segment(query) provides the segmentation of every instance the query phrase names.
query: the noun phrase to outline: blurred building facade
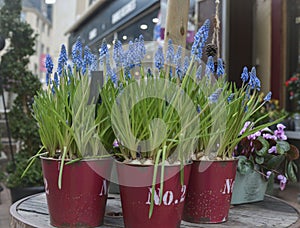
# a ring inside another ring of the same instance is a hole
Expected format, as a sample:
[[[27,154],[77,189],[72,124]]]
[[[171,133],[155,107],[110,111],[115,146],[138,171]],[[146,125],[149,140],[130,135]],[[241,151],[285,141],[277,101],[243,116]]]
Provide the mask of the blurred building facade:
[[[225,60],[226,70],[229,80],[240,82],[240,75],[244,66],[246,66],[250,69],[254,65],[262,82],[262,89],[266,94],[270,89],[273,93],[273,97],[280,100],[281,105],[289,109],[291,104],[287,98],[286,90],[283,83],[294,73],[300,71],[300,0],[249,0],[245,1],[235,0],[220,0],[219,14],[221,23],[220,38],[221,57]],[[84,44],[90,46],[94,53],[96,54],[103,38],[105,37],[110,45],[113,40],[117,38],[125,42],[136,37],[140,34],[144,34],[145,40],[151,40],[155,39],[155,32],[156,24],[151,21],[155,18],[158,18],[163,5],[167,0],[92,0],[77,0],[75,21],[65,32],[69,34],[69,50],[76,39],[80,36]],[[195,25],[195,30],[201,26],[206,18],[210,18],[213,25],[216,8],[215,0],[196,0],[191,2],[191,6],[194,7],[194,14],[190,14],[191,20]],[[140,29],[142,24],[147,25],[147,29]]]
[[[42,80],[43,80],[45,70],[44,63],[46,53],[51,53],[51,48],[52,26],[52,10],[51,6],[47,5],[43,0],[22,0],[22,6],[21,19],[27,22],[33,28],[34,32],[37,36],[35,47],[36,51],[34,55],[30,57],[30,61],[28,66],[30,70]]]

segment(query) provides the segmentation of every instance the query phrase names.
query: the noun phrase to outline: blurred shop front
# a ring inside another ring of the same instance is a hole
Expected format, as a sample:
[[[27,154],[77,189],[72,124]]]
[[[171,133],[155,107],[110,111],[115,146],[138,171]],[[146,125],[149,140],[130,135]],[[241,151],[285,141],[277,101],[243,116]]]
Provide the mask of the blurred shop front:
[[[137,37],[141,34],[144,36],[145,41],[149,41],[153,40],[154,28],[158,22],[158,18],[160,7],[160,0],[112,0],[108,1],[101,1],[85,13],[66,33],[70,33],[69,40],[69,50],[79,36],[84,45],[88,45],[91,49],[93,53],[97,53],[102,41],[105,37],[109,48],[112,44],[113,40],[118,39],[125,43]]]
[[[124,43],[127,43],[142,34],[145,41],[156,41],[160,42],[164,37],[164,30],[166,18],[167,4],[167,0],[98,0],[80,17],[66,33],[70,34],[69,39],[69,51],[79,36],[84,45],[88,45],[91,49],[93,53],[97,53],[104,37],[105,38],[109,47],[112,45],[114,40],[118,39]],[[187,44],[189,47],[193,40],[194,33],[196,28],[194,24],[195,0],[190,0],[189,22],[188,25]]]

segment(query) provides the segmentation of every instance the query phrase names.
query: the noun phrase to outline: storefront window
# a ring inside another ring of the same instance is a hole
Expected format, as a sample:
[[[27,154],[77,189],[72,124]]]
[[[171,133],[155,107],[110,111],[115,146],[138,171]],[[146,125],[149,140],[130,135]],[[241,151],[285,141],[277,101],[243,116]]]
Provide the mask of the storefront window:
[[[288,79],[297,73],[300,73],[300,0],[288,0],[287,3],[287,51],[287,58],[286,79]],[[290,101],[290,94],[287,94],[287,109],[290,111],[294,111],[294,103]]]

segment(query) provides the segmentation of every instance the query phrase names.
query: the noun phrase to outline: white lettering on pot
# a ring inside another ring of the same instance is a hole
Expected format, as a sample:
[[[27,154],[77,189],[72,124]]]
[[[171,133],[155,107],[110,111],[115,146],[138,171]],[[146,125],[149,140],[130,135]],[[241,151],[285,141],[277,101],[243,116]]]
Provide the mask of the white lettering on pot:
[[[187,189],[186,185],[183,185],[181,189],[181,193],[183,193],[181,195],[180,202],[183,202],[185,198],[186,194],[186,187]]]
[[[100,196],[107,195],[107,189],[108,191],[107,187],[107,183],[106,179],[104,179],[102,185],[100,195],[99,193]]]
[[[181,192],[180,199],[174,199],[174,195],[173,191],[168,190],[163,193],[162,197],[162,201],[163,205],[169,206],[170,205],[173,203],[176,204],[183,202],[185,198],[186,192],[186,185],[183,185],[181,189]],[[160,205],[160,198],[159,194],[160,192],[160,188],[158,188],[154,190],[154,197],[153,202],[154,200],[154,205]],[[146,202],[147,206],[151,204],[152,188],[150,186],[148,189],[148,198]]]
[[[47,195],[49,195],[49,191],[47,179],[45,178],[44,177],[44,181],[45,191]]]
[[[160,200],[159,195],[160,188],[159,187],[156,191],[154,188],[154,205],[159,205]],[[148,199],[146,203],[147,204],[149,204],[150,206],[151,202],[152,188],[149,187],[148,189],[149,189],[148,195]]]
[[[225,182],[224,187],[222,193],[223,194],[228,194],[232,193],[233,189],[234,181],[233,179],[225,179]]]

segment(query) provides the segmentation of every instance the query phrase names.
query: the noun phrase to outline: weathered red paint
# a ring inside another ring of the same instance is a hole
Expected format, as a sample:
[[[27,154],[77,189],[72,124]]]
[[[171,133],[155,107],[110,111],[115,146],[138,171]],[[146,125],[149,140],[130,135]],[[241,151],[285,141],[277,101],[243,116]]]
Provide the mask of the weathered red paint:
[[[150,201],[152,180],[154,168],[153,166],[136,166],[117,163],[117,170],[120,187],[120,191],[125,227],[136,228],[173,228],[180,227],[186,192],[191,168],[191,164],[184,166],[184,184],[181,186],[180,177],[180,165],[174,166],[165,166],[165,177],[164,181],[162,202],[159,205],[160,171],[160,166],[157,176],[157,183],[155,186],[155,196],[153,213],[150,219],[149,217]]]
[[[60,160],[48,158],[42,158],[42,164],[45,186],[47,200],[50,217],[50,224],[57,227],[95,227],[103,224],[104,215],[107,198],[107,191],[109,183],[104,177],[110,176],[112,164],[112,159],[94,160],[84,160],[68,165],[64,165],[62,179],[62,188],[58,189],[58,178],[59,174]]]
[[[237,164],[237,160],[230,160],[228,161],[193,161],[192,168],[183,215],[183,220],[194,223],[218,223],[227,221],[230,205],[234,181],[236,173]]]

